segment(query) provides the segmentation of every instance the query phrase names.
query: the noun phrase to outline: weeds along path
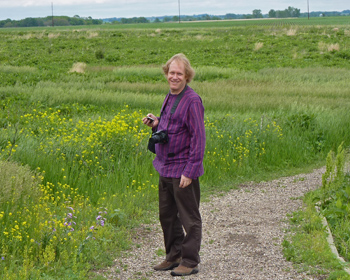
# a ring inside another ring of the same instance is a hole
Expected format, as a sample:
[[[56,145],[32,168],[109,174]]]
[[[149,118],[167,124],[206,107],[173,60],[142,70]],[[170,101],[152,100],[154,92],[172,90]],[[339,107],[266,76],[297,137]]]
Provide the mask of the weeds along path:
[[[211,197],[209,201],[201,203],[201,211],[203,222],[203,238],[201,250],[200,274],[188,276],[183,279],[257,279],[262,280],[281,279],[311,279],[307,275],[299,273],[293,268],[292,264],[284,259],[281,245],[285,232],[288,227],[288,221],[287,214],[297,210],[302,204],[301,197],[307,192],[320,186],[325,168],[315,170],[309,174],[301,174],[268,182],[256,183],[249,183],[227,193]],[[163,260],[164,256],[156,256],[163,248],[162,234],[158,221],[151,225],[145,225],[137,230],[134,241],[135,245],[130,251],[125,253],[124,257],[115,261],[115,265],[109,269],[99,272],[109,279],[173,279],[169,271],[157,272],[152,269],[153,265]]]

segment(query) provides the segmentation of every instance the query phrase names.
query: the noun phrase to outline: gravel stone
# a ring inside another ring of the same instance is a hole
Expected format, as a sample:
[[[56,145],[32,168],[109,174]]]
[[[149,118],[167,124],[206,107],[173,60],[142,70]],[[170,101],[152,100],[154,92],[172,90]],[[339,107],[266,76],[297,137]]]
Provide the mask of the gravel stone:
[[[319,279],[297,271],[290,262],[286,261],[282,252],[282,243],[288,224],[287,214],[295,211],[302,206],[302,197],[306,192],[318,188],[322,183],[322,175],[325,171],[325,168],[315,170],[309,174],[301,174],[289,177],[284,177],[273,181],[257,183],[252,182],[239,186],[239,189],[233,190],[227,193],[219,193],[202,203],[200,208],[203,222],[203,236],[200,254],[201,258],[198,274],[185,277],[179,279],[191,279],[248,280],[255,279],[259,280],[308,279]],[[99,272],[108,279],[119,279],[123,280],[130,279],[174,279],[168,271],[159,272],[153,270],[153,266],[163,260],[165,256],[158,256],[157,252],[163,249],[163,237],[159,223],[156,219],[153,224],[146,224],[137,229],[137,233],[133,239],[134,245],[121,259],[116,259],[114,266]]]

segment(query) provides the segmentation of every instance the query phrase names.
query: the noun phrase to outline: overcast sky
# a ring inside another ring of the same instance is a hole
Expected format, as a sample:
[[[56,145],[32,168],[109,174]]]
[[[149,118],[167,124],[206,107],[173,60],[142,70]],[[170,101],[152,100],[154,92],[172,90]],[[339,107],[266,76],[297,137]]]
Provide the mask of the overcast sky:
[[[180,4],[180,15],[208,14],[213,15],[224,15],[228,13],[243,14],[251,14],[254,9],[260,9],[264,15],[271,9],[278,10],[283,10],[291,6],[299,9],[303,12],[307,12],[307,0],[269,0],[265,1],[257,0],[175,0],[50,0],[0,0],[0,21],[9,18],[13,20],[23,19],[29,17],[44,17],[52,15],[52,5],[53,7],[53,14],[57,16],[61,15],[70,16],[78,15],[81,17],[86,17],[90,16],[96,19],[114,17],[123,17],[127,18],[144,16],[145,17],[170,15],[171,16],[179,14],[179,2]],[[350,9],[350,0],[309,0],[310,11],[341,11]]]

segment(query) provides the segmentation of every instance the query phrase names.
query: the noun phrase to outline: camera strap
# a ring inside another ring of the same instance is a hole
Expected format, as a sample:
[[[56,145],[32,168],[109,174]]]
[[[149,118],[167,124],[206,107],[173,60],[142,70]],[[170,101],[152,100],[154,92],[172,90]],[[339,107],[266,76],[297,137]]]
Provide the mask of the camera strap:
[[[188,87],[187,84],[185,87],[177,97],[170,112],[170,119],[172,114],[173,115],[180,101]],[[162,111],[161,110],[160,118],[161,118],[163,111],[166,106],[167,101],[168,103],[169,96],[167,96],[167,99]]]
[[[175,114],[174,113],[180,101],[183,96],[185,91],[186,91],[188,86],[186,85],[184,89],[182,91],[177,97],[175,101],[171,110],[171,114]]]

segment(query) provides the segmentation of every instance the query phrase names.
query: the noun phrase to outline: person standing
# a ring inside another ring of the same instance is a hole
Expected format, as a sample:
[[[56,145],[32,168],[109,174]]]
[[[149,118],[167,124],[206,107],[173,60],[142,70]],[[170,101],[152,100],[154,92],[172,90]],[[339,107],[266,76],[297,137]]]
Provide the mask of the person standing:
[[[151,127],[153,132],[162,130],[167,132],[167,142],[154,144],[156,156],[152,164],[159,174],[159,218],[163,232],[166,257],[164,261],[154,267],[155,270],[171,270],[171,276],[184,276],[199,273],[198,265],[200,261],[199,254],[202,236],[202,222],[199,209],[200,199],[200,190],[199,177],[204,174],[203,161],[205,146],[204,107],[200,97],[188,84],[194,76],[195,72],[186,56],[180,53],[173,56],[163,67],[163,71],[167,79],[170,89],[162,105],[160,118],[150,113],[142,119],[143,123]],[[179,102],[174,112],[171,112],[175,102]],[[181,95],[180,101],[175,100]]]

